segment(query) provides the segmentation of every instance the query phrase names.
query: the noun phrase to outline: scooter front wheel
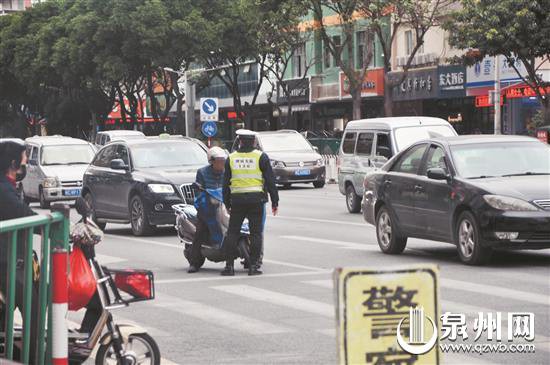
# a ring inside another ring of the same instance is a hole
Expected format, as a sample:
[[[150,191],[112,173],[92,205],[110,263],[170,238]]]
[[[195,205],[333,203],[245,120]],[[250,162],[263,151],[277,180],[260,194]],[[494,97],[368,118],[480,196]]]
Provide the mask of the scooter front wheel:
[[[137,364],[160,365],[161,362],[160,351],[158,346],[154,339],[149,335],[145,333],[141,333],[139,334],[133,334],[129,335],[127,344],[123,344],[124,358],[128,364]],[[96,357],[96,365],[116,365],[118,364],[112,341],[106,345],[102,344],[99,348]]]

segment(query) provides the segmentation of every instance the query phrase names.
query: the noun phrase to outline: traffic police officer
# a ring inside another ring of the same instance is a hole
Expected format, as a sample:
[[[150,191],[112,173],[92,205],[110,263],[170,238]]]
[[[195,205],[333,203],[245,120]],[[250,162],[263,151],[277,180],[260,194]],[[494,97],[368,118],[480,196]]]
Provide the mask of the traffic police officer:
[[[230,155],[226,162],[224,177],[223,191],[224,203],[230,212],[230,220],[226,239],[224,243],[226,258],[226,266],[221,274],[225,276],[234,276],[234,260],[242,224],[245,218],[248,218],[250,231],[251,245],[250,261],[248,275],[261,275],[259,259],[262,251],[264,210],[268,192],[270,196],[273,214],[277,215],[279,197],[270,161],[268,156],[255,148],[256,133],[249,130],[242,129],[237,131],[237,137],[239,141],[239,149]]]

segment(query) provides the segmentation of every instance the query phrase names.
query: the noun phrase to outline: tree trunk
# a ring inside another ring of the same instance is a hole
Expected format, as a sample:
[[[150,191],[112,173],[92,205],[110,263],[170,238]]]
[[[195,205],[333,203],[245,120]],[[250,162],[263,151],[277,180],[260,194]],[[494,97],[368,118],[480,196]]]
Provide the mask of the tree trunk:
[[[352,120],[357,120],[362,119],[361,107],[362,105],[361,90],[357,91],[353,91],[351,92],[353,104],[352,109]]]
[[[388,80],[388,76],[387,72],[384,76],[384,111],[385,117],[389,117],[393,116],[393,95],[392,93],[393,89],[392,85]]]
[[[154,92],[154,90],[152,72],[150,69],[148,72],[147,70],[147,93],[150,99],[151,111],[151,113],[156,123],[159,121],[159,116],[157,108],[157,101]]]

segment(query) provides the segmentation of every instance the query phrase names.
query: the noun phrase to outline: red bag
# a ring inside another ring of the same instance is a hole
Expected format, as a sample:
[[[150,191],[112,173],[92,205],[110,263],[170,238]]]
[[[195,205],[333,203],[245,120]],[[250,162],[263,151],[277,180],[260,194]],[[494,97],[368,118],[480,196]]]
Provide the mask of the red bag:
[[[144,273],[137,271],[116,271],[114,278],[114,281],[117,288],[137,298],[146,299],[152,298],[151,280],[151,276],[146,273]]]
[[[86,306],[90,301],[96,290],[96,280],[83,252],[78,246],[74,246],[73,250],[70,255],[70,271],[68,279],[68,285],[69,289],[68,298],[68,302],[69,310],[76,311]]]

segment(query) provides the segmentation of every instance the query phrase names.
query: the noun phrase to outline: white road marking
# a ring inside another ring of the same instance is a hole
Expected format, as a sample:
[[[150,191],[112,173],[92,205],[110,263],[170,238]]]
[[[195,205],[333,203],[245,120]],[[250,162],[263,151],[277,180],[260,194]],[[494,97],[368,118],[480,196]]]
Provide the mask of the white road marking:
[[[331,245],[348,248],[355,248],[360,250],[371,251],[380,251],[379,247],[374,245],[364,244],[354,242],[335,240],[331,240],[311,237],[290,235],[286,236],[280,236],[280,238],[289,240],[306,242],[326,244]]]
[[[159,301],[153,305],[160,308],[164,308],[184,315],[193,317],[203,321],[208,322],[217,327],[220,326],[254,335],[276,334],[293,332],[294,330],[289,328],[273,324],[207,305],[206,304],[182,299],[159,293],[158,297]]]
[[[107,265],[111,264],[116,263],[127,261],[128,260],[120,257],[119,257],[101,254],[96,254],[96,257],[98,261],[99,262],[103,265]]]
[[[269,219],[278,219],[298,221],[311,222],[316,223],[344,225],[357,226],[369,228],[373,229],[375,228],[365,223],[344,221],[334,220],[321,219],[305,217],[285,216],[278,215],[276,216],[268,216]]]
[[[136,238],[137,237],[130,237],[121,235],[105,234],[105,237],[108,237],[114,239],[119,239],[136,242],[155,245],[160,246],[172,248],[183,249],[183,246],[180,244],[174,244],[163,242],[153,240]]]
[[[173,279],[155,280],[155,284],[169,284],[193,282],[223,281],[234,280],[256,280],[262,278],[284,277],[301,276],[318,275],[322,275],[331,274],[334,270],[320,270],[315,272],[311,271],[302,271],[298,272],[282,273],[264,274],[260,276],[256,276],[252,277],[244,275],[240,277],[237,273],[236,276],[222,276],[200,277],[189,278]]]
[[[456,290],[460,290],[494,296],[504,298],[508,300],[513,300],[545,305],[546,306],[550,306],[550,297],[546,295],[506,288],[492,285],[488,285],[451,279],[443,278],[440,285],[443,287]]]
[[[246,285],[226,285],[211,287],[214,289],[246,298],[259,301],[263,301],[268,303],[282,306],[322,316],[327,317],[334,318],[335,310],[333,305],[311,300],[296,296],[290,295]]]
[[[285,266],[302,269],[316,271],[320,271],[325,270],[324,268],[309,266],[291,263],[280,261],[268,259],[264,259],[263,262],[265,263],[269,263],[277,265]]]
[[[333,281],[331,280],[311,280],[309,281],[302,281],[302,283],[312,285],[330,289],[334,288],[333,287]]]

